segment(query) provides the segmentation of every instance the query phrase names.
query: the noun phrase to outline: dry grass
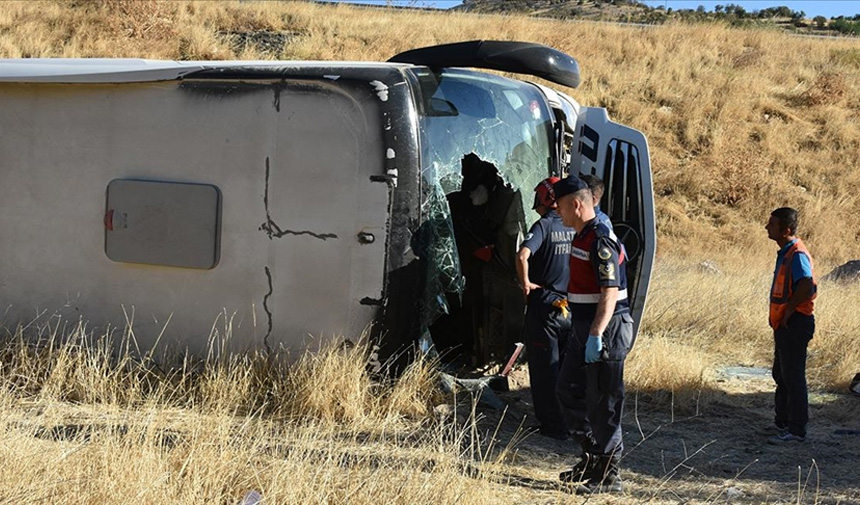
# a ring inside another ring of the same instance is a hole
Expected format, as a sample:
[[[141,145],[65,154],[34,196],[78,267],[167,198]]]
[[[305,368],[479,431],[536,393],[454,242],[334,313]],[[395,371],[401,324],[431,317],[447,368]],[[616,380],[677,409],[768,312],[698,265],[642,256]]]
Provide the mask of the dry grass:
[[[0,378],[0,453],[5,470],[0,480],[0,503],[100,503],[105,502],[236,503],[248,489],[259,489],[271,503],[484,503],[486,480],[469,477],[470,468],[494,461],[477,459],[465,464],[463,453],[487,454],[479,437],[465,438],[472,431],[432,417],[436,372],[428,363],[415,362],[398,381],[374,379],[365,371],[366,346],[329,346],[293,361],[259,355],[233,356],[201,360],[181,359],[185,366],[165,374],[157,363],[137,356],[128,330],[115,344],[110,334],[91,333],[82,324],[65,329],[51,322],[6,336],[0,345],[3,357]],[[441,480],[448,483],[443,490],[429,484]]]
[[[718,262],[710,261],[707,266],[688,260],[659,258],[649,294],[648,307],[634,351],[628,359],[626,374],[629,389],[645,394],[650,401],[671,402],[688,413],[708,403],[721,388],[716,381],[722,377],[721,368],[732,366],[770,368],[773,357],[773,334],[767,323],[767,307],[775,247],[772,242],[750,252],[749,259],[723,255]],[[833,281],[820,284],[816,307],[816,334],[809,346],[807,374],[810,387],[816,391],[845,393],[854,373],[860,372],[860,348],[853,343],[860,324],[860,315],[852,308],[857,289],[854,283]],[[828,270],[819,266],[822,273]]]
[[[216,338],[208,358],[160,355],[156,360],[136,349],[132,331],[100,331],[51,319],[5,334],[0,340],[0,458],[6,467],[0,479],[0,503],[237,503],[248,490],[259,490],[269,503],[401,503],[405,504],[582,503],[556,482],[554,475],[569,462],[573,448],[554,446],[522,436],[520,412],[500,413],[477,409],[467,396],[444,396],[439,389],[435,365],[418,360],[397,381],[366,372],[367,346],[332,344],[299,357],[223,354]],[[722,287],[694,267],[663,264],[656,282],[651,314],[628,365],[629,399],[627,414],[630,492],[612,503],[675,503],[681,496],[689,503],[719,503],[729,488],[741,488],[759,503],[780,503],[795,494],[795,485],[766,484],[786,470],[783,456],[769,455],[765,474],[746,483],[721,477],[729,462],[713,467],[713,451],[727,451],[714,461],[755,463],[733,437],[750,438],[750,427],[736,421],[722,428],[728,405],[739,418],[762,423],[768,409],[745,390],[736,402],[714,383],[714,368],[727,362],[765,366],[768,344],[758,304],[750,302],[737,311],[751,322],[734,328],[745,333],[728,333],[718,317],[684,313],[687,305],[674,303],[697,285],[701,295],[742,296],[755,292],[743,283],[762,278],[756,272],[725,273]],[[816,387],[843,387],[838,375],[858,362],[849,333],[829,318],[833,286],[828,287],[809,373]],[[821,433],[859,413],[856,404],[816,405],[813,426]],[[677,472],[676,461],[691,469],[689,477]],[[832,469],[826,475],[840,484],[846,480]],[[854,496],[842,488],[831,491],[836,498]],[[744,347],[732,347],[743,339],[755,339]]]
[[[477,409],[467,396],[450,397],[440,393],[438,372],[432,363],[416,361],[397,381],[368,374],[366,345],[331,345],[296,357],[221,353],[226,344],[213,337],[207,358],[161,355],[156,359],[136,348],[132,329],[103,331],[50,318],[0,337],[0,459],[7,464],[0,480],[0,503],[101,503],[106,502],[237,503],[249,489],[259,490],[269,503],[473,503],[582,503],[554,480],[558,470],[569,463],[573,447],[553,446],[523,435],[519,400],[529,395],[523,390],[511,392],[509,414]],[[766,377],[752,385],[719,383],[717,370],[723,365],[769,366],[771,343],[765,317],[770,261],[738,259],[717,264],[723,273],[714,273],[694,263],[660,259],[647,317],[627,367],[628,405],[625,421],[629,453],[624,462],[631,491],[612,503],[722,503],[727,493],[743,492],[754,503],[784,503],[803,494],[817,504],[823,495],[844,502],[860,497],[846,485],[854,476],[839,463],[859,450],[853,439],[831,440],[828,434],[855,421],[860,405],[842,393],[860,358],[851,328],[858,328],[860,315],[848,307],[851,285],[822,283],[818,307],[818,330],[809,357],[813,440],[796,461],[805,468],[800,488],[784,475],[795,471],[781,451],[760,453],[761,439],[753,429],[769,420],[772,386]],[[806,483],[806,472],[818,472],[810,458],[826,463],[826,472]],[[836,487],[816,490],[819,477]],[[726,479],[726,474],[744,471],[745,478]],[[774,252],[763,245],[762,259]]]
[[[701,387],[703,379],[713,375],[708,372],[718,365],[770,366],[773,354],[773,335],[767,323],[767,302],[776,247],[772,243],[750,252],[750,258],[725,257],[717,266],[721,272],[714,272],[696,263],[661,258],[658,262],[650,293],[647,314],[642,326],[640,345],[630,360],[637,373],[632,377],[636,385],[643,388],[684,389]],[[809,347],[808,378],[813,387],[834,391],[844,391],[854,374],[859,371],[860,348],[852,343],[860,326],[860,313],[853,309],[857,288],[852,282],[821,282],[816,303],[816,333]],[[819,275],[828,270],[818,265]]]

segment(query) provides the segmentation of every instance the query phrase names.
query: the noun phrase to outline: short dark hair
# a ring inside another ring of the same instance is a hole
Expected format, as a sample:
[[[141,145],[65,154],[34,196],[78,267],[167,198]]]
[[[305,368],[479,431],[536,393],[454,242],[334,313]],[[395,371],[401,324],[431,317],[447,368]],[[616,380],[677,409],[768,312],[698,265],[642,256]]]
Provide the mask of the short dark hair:
[[[798,222],[798,213],[795,209],[788,207],[783,207],[772,211],[771,216],[777,219],[781,230],[788,229],[791,235],[795,235],[797,230]]]
[[[580,190],[573,193],[575,199],[582,201],[586,205],[594,206],[595,204],[592,190],[589,188],[585,188]]]
[[[588,186],[592,193],[594,193],[599,190],[603,190],[605,189],[603,180],[595,175],[589,174],[584,174],[579,176]]]

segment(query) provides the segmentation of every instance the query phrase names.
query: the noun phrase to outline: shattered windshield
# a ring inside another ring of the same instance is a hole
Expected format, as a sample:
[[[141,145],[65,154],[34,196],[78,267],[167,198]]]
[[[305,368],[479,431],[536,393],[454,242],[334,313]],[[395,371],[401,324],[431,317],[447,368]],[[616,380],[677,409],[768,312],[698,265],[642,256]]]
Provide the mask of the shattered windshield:
[[[553,127],[550,108],[537,88],[525,83],[488,74],[456,69],[435,72],[424,69],[415,72],[421,86],[420,126],[422,171],[422,216],[423,228],[418,235],[417,252],[428,261],[427,281],[423,298],[422,323],[427,326],[440,315],[448,312],[447,298],[452,294],[462,295],[464,286],[451,212],[452,197],[463,192],[478,200],[482,197],[479,193],[468,193],[463,175],[469,165],[492,164],[503,191],[510,195],[498,218],[500,229],[515,242],[512,252],[502,253],[501,264],[511,261],[507,268],[513,268],[513,256],[520,237],[539,216],[531,211],[534,187],[551,173],[553,162]]]

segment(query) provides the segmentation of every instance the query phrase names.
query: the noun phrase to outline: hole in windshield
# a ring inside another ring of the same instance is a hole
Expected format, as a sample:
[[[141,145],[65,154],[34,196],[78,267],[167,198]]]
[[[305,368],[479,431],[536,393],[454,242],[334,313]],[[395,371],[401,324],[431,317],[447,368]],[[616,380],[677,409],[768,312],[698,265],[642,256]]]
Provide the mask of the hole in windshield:
[[[487,363],[492,356],[501,357],[519,336],[523,300],[516,281],[514,260],[521,237],[538,216],[530,211],[534,187],[552,172],[554,151],[552,113],[543,96],[534,85],[492,75],[456,69],[448,69],[440,72],[416,71],[421,90],[420,126],[422,165],[422,226],[417,237],[417,251],[427,264],[425,291],[422,295],[421,321],[442,353],[446,348],[474,364]],[[476,184],[470,167],[482,167],[478,171],[487,176],[483,184]]]

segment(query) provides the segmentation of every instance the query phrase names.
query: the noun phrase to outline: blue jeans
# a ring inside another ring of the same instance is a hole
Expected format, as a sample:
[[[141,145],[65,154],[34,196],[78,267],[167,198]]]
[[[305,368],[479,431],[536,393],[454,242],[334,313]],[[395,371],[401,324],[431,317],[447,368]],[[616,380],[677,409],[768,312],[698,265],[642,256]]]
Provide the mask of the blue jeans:
[[[806,375],[807,346],[815,331],[815,323],[814,316],[795,313],[789,317],[787,326],[781,326],[774,331],[774,356],[772,375],[776,384],[775,399],[775,423],[781,427],[785,427],[793,434],[805,437],[808,420],[808,393]]]

